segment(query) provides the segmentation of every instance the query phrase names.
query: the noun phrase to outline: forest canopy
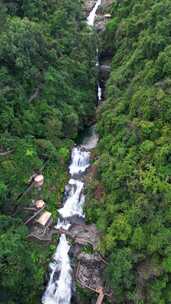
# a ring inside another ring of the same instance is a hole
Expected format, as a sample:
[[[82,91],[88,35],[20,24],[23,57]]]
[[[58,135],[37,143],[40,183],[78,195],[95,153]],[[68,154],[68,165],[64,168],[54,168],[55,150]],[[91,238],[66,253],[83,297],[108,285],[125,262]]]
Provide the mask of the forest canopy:
[[[38,303],[43,290],[44,275],[48,264],[48,258],[52,255],[53,243],[48,249],[27,241],[28,230],[24,223],[26,219],[25,207],[29,207],[35,199],[44,199],[56,220],[56,206],[60,201],[67,175],[66,165],[69,160],[70,150],[79,133],[91,120],[94,114],[96,101],[95,92],[95,55],[94,38],[87,27],[83,13],[81,1],[62,0],[11,0],[1,2],[0,7],[0,106],[0,228],[0,303],[15,304]],[[20,196],[26,188],[32,175],[43,171],[45,179],[45,184],[41,193],[29,192],[25,196]]]
[[[109,285],[113,290],[113,296],[117,303],[171,304],[171,171],[171,60],[171,2],[159,0],[125,0],[121,1],[114,1],[111,9],[112,17],[108,23],[105,32],[102,37],[102,53],[112,53],[112,71],[106,87],[107,99],[99,111],[98,124],[98,130],[100,138],[94,163],[96,174],[92,178],[88,191],[86,212],[89,222],[95,221],[103,236],[100,247],[101,252],[105,255],[109,262],[106,272],[106,279]],[[95,196],[100,188],[101,194],[100,199]]]

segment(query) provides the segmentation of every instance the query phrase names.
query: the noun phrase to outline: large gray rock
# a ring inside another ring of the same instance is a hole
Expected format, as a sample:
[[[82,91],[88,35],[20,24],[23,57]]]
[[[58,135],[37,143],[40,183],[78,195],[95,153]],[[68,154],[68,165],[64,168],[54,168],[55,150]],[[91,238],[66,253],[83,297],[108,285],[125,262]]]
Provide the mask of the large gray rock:
[[[96,264],[100,264],[98,263],[103,261],[102,260],[101,256],[97,253],[90,254],[83,252],[84,253],[80,253],[77,258],[80,261],[84,263],[89,265],[91,264],[95,266]]]
[[[80,224],[72,224],[68,231],[66,231],[62,229],[58,229],[55,231],[62,234],[63,233],[64,233],[69,237],[74,240],[75,245],[76,244],[85,245],[91,245],[93,248],[95,250],[100,241],[100,234],[95,225],[94,224],[90,225]]]
[[[90,225],[77,225],[75,224],[74,226],[73,224],[69,230],[69,232],[72,237],[75,241],[75,243],[82,244],[82,245],[86,245],[90,244],[94,249],[96,248],[100,241],[100,234],[95,225],[94,224]]]
[[[101,16],[96,17],[95,24],[95,28],[97,32],[101,32],[105,31],[106,21],[105,17],[103,15],[99,15]]]
[[[109,75],[111,71],[111,66],[106,64],[102,64],[101,66],[100,64],[100,78],[105,81],[109,78]]]

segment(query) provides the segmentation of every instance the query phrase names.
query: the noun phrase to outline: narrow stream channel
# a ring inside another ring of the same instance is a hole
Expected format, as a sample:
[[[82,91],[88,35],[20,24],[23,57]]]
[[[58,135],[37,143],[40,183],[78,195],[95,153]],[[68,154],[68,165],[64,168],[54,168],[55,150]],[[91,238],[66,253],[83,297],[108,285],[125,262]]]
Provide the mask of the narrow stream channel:
[[[58,210],[59,214],[59,218],[57,223],[56,228],[63,228],[64,230],[68,230],[72,223],[84,222],[84,217],[83,208],[85,200],[84,191],[84,184],[83,177],[85,174],[87,169],[90,165],[90,154],[91,149],[95,148],[98,140],[98,136],[95,130],[95,126],[93,126],[91,131],[91,135],[84,138],[81,145],[76,146],[72,149],[71,158],[71,163],[69,167],[70,179],[68,183],[65,187],[64,199],[64,203],[62,208]],[[56,251],[53,257],[52,261],[49,266],[50,272],[50,279],[48,285],[42,298],[42,304],[70,304],[72,295],[72,270],[70,262],[69,254],[70,246],[66,238],[65,234],[62,234],[59,241]],[[96,13],[98,8],[101,3],[101,0],[98,0],[89,15],[87,19],[87,23],[90,27],[94,25]],[[101,100],[101,89],[98,83],[98,92],[97,97],[99,103]],[[99,66],[98,57],[98,49],[97,51],[97,61],[96,65]]]

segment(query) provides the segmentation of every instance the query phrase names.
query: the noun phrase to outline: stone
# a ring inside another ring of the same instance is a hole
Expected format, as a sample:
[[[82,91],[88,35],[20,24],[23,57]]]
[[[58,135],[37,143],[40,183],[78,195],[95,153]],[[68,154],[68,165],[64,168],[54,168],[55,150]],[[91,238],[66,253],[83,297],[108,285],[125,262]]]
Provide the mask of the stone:
[[[69,230],[69,233],[75,241],[75,243],[86,245],[90,244],[95,249],[100,241],[100,234],[95,225],[94,224],[90,225],[78,225],[75,224],[74,226],[73,224]]]
[[[102,64],[101,66],[100,64],[100,78],[104,81],[108,80],[110,72],[111,72],[111,66],[106,64]]]
[[[95,28],[97,32],[101,32],[105,31],[106,21],[104,17],[105,16],[98,16],[98,18],[96,18],[95,23]]]

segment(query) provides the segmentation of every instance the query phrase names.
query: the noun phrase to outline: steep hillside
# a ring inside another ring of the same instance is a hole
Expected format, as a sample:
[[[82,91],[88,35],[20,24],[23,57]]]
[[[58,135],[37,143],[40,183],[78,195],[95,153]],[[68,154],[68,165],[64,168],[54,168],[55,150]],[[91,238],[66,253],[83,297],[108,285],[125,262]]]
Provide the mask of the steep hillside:
[[[82,11],[81,1],[63,0],[52,1],[48,0],[19,0],[14,1],[5,1],[0,3],[0,21],[1,25],[0,40],[0,88],[1,92],[0,101],[0,229],[0,303],[7,304],[32,304],[39,303],[43,288],[45,268],[48,264],[48,258],[54,252],[54,248],[43,248],[27,241],[28,229],[23,223],[26,218],[25,207],[29,207],[34,199],[43,198],[47,204],[48,210],[52,212],[56,218],[56,205],[60,200],[61,194],[67,177],[66,170],[70,149],[80,130],[90,122],[94,113],[96,100],[95,93],[95,55],[94,39],[87,28]],[[23,196],[19,195],[27,188],[31,176],[35,173],[42,171],[45,178],[45,184],[42,192],[29,191]]]
[[[107,257],[109,262],[106,273],[108,284],[113,288],[115,303],[171,304],[171,204],[171,68],[171,2],[158,0],[124,0],[122,1],[113,1],[112,10],[112,17],[102,38],[102,57],[106,54],[113,54],[111,75],[106,88],[107,99],[101,107],[98,117],[98,130],[100,138],[92,172],[92,176],[88,191],[86,213],[90,222],[95,221],[103,236],[100,248],[101,252]]]

